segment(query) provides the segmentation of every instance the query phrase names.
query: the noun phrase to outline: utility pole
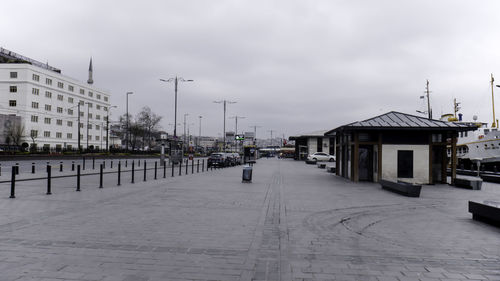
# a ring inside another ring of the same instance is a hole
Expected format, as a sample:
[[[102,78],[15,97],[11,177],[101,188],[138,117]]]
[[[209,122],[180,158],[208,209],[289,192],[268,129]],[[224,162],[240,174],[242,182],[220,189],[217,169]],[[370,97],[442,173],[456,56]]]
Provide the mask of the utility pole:
[[[128,96],[131,94],[133,94],[133,92],[127,92],[126,95],[126,149],[128,153],[129,137],[129,121],[128,104]]]
[[[237,103],[236,102],[224,100],[220,100],[222,101],[214,101],[214,103],[223,103],[224,113],[223,131],[223,151],[226,152],[226,131],[225,127],[226,121],[226,103],[231,104]]]
[[[198,116],[199,120],[199,133],[198,142],[197,146],[200,146],[201,138],[201,124],[202,116],[200,116],[202,115]]]
[[[184,128],[183,143],[183,152],[185,152],[184,149],[185,151],[186,135],[186,116],[190,115],[187,113],[185,113],[184,116]]]
[[[427,79],[426,88],[426,93],[428,109],[428,118],[431,119],[432,119],[432,113],[430,105],[430,98],[429,94],[430,94],[429,86],[429,82]]]

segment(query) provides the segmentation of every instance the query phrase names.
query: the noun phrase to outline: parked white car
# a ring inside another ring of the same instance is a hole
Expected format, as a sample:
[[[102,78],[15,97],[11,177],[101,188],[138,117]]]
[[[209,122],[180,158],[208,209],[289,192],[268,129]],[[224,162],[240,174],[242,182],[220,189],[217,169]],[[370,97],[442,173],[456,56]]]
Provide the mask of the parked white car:
[[[318,152],[308,155],[307,160],[312,161],[322,161],[335,162],[335,156],[333,156],[323,152]]]

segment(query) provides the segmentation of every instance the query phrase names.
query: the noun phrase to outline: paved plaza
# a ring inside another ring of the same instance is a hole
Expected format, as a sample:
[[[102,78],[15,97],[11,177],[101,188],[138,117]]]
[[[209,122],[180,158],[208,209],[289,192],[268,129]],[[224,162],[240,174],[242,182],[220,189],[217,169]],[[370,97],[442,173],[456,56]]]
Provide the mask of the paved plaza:
[[[104,175],[104,188],[98,189],[98,176],[82,177],[82,192],[76,192],[74,178],[53,179],[52,195],[45,195],[45,181],[19,182],[16,187],[16,199],[9,199],[9,183],[0,184],[0,280],[94,280],[111,281],[182,280],[375,280],[500,280],[500,228],[472,220],[467,210],[467,200],[500,200],[500,184],[484,183],[481,191],[459,189],[443,185],[423,186],[420,198],[409,198],[383,190],[376,183],[354,183],[302,162],[272,158],[260,159],[254,167],[252,183],[241,183],[241,166],[180,176],[152,179],[151,170],[145,183],[141,172],[137,172],[135,184],[130,184],[129,174],[123,174],[122,186],[116,186],[115,174]]]

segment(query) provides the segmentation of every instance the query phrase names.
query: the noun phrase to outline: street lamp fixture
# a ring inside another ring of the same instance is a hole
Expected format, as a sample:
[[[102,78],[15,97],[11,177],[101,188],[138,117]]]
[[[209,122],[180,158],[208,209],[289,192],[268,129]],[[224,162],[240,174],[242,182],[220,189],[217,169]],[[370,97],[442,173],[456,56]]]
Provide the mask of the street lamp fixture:
[[[224,113],[223,130],[223,151],[226,152],[226,131],[225,127],[226,121],[226,104],[233,104],[237,102],[232,101],[222,100],[220,101],[214,101],[213,103],[223,104]]]
[[[129,121],[128,104],[128,96],[134,93],[132,92],[127,92],[126,95],[126,149],[128,153],[129,135]]]
[[[178,86],[178,82],[192,82],[195,80],[189,79],[185,79],[181,77],[179,77],[175,76],[177,77],[166,79],[159,79],[160,81],[165,82],[174,82],[175,90],[175,104],[174,123],[174,140],[177,136],[176,132],[177,124],[177,96]]]
[[[116,104],[115,106],[110,106],[107,111],[106,124],[106,151],[110,152],[109,151],[109,115],[110,115],[109,113],[112,107],[113,108],[117,108]]]

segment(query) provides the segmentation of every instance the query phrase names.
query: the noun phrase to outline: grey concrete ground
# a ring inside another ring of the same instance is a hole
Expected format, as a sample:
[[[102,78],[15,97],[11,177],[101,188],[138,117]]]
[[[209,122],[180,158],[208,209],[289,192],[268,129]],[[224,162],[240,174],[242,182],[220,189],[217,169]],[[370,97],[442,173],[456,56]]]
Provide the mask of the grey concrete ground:
[[[97,177],[88,176],[83,183],[81,192],[74,192],[74,183],[64,179],[53,180],[53,195],[45,195],[45,181],[19,182],[17,199],[9,199],[8,184],[0,184],[0,280],[295,280],[500,280],[500,228],[472,220],[467,208],[467,200],[500,200],[500,185],[484,183],[482,191],[458,189],[446,185],[424,186],[420,198],[408,198],[382,190],[377,184],[348,182],[314,166],[290,160],[262,159],[254,166],[253,183],[241,183],[241,166],[180,177],[152,180],[152,175],[143,183],[141,173],[134,184],[129,184],[130,178],[124,177],[122,186],[117,186],[114,177],[106,177],[104,189],[97,189]]]

